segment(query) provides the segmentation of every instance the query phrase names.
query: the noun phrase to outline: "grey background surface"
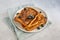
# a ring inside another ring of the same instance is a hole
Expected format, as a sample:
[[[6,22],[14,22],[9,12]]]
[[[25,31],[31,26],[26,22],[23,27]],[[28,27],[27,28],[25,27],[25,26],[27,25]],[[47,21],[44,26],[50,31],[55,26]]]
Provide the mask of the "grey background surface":
[[[42,31],[30,37],[31,38],[25,39],[25,40],[60,40],[60,0],[0,0],[0,40],[16,40],[16,36],[15,33],[12,30],[14,29],[9,28],[11,27],[11,24],[9,24],[10,22],[8,20],[6,21],[6,18],[9,19],[9,18],[7,18],[8,16],[7,10],[8,8],[16,7],[23,4],[34,3],[36,6],[39,6],[40,8],[43,9],[47,14],[49,18],[52,21],[52,25],[48,27]],[[7,24],[6,22],[8,22]],[[8,24],[9,24],[9,25]]]

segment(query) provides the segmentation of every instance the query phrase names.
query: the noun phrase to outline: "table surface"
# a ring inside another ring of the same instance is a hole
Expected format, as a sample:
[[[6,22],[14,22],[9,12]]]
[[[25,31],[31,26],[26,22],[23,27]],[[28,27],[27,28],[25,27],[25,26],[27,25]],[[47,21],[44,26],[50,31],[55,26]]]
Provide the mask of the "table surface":
[[[12,30],[14,30],[10,28],[10,25],[12,24],[7,25],[7,23],[5,23],[9,21],[6,21],[6,20],[7,17],[9,20],[7,10],[9,8],[16,7],[23,4],[34,3],[35,3],[35,5],[40,7],[41,8],[47,13],[48,17],[51,21],[52,22],[51,26],[48,27],[42,31],[38,33],[27,39],[24,40],[60,40],[60,2],[59,4],[60,0],[0,0],[0,40],[16,40],[16,36]]]

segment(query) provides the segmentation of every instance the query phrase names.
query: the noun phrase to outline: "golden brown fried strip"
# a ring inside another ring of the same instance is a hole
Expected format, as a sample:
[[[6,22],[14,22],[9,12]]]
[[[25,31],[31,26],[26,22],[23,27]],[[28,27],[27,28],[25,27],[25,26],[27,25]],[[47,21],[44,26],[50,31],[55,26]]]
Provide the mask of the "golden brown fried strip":
[[[17,17],[14,18],[15,21],[20,23],[25,26],[27,25],[22,21],[22,20]]]
[[[40,14],[37,14],[35,18],[31,21],[29,25],[24,28],[26,28],[30,27],[32,24],[36,19],[36,17]]]
[[[42,13],[39,14],[38,19],[39,21],[41,21],[42,24],[45,24],[47,22],[47,19],[45,18]],[[40,19],[41,19],[41,20]]]
[[[26,28],[26,30],[31,31],[35,29],[40,25],[41,25],[40,22],[40,20],[36,25],[29,27],[31,28]]]
[[[37,24],[38,20],[39,21],[44,24],[45,22],[45,18],[43,17],[44,18],[39,17],[44,15],[38,15],[38,17],[36,18],[38,18],[35,24],[35,21],[34,24],[31,25],[33,25]]]
[[[38,14],[40,15],[37,15],[37,17],[34,17],[38,19],[34,19],[34,21],[30,24],[32,25],[29,24],[31,26],[33,26],[37,24],[39,20],[40,22],[41,18],[40,16],[42,15]],[[35,21],[37,22],[34,22]],[[33,23],[34,24],[32,24],[32,23]]]
[[[38,22],[35,23],[29,26],[28,25],[24,28],[27,29],[33,27],[31,26],[35,27],[33,26],[38,24]]]
[[[44,16],[42,15],[38,15],[38,17],[37,21],[33,24],[32,24],[28,27],[26,27],[26,30],[31,31],[39,26],[39,25],[47,23],[46,22],[46,20]],[[36,19],[35,18],[35,20],[36,20]]]
[[[38,21],[33,24],[30,26],[32,26],[36,25],[40,22]]]
[[[33,19],[29,25],[33,23],[36,19],[39,14],[38,13],[34,19]]]
[[[46,18],[42,18],[41,22],[43,23],[41,24],[45,24],[47,21],[47,19]]]

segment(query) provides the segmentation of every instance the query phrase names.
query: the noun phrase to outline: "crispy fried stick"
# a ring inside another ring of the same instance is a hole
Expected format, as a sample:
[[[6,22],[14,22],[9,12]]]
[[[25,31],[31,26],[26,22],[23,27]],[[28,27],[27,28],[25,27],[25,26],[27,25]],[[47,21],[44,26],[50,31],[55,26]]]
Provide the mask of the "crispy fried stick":
[[[22,20],[17,17],[16,16],[14,20],[19,23],[20,23],[25,26],[27,25],[22,21]]]
[[[35,29],[40,25],[41,25],[40,21],[38,22],[37,23],[37,24],[30,27],[31,28],[26,28],[26,30],[31,31]]]
[[[36,19],[39,14],[38,13],[28,26],[24,27],[27,28],[25,27],[30,27],[31,25]]]

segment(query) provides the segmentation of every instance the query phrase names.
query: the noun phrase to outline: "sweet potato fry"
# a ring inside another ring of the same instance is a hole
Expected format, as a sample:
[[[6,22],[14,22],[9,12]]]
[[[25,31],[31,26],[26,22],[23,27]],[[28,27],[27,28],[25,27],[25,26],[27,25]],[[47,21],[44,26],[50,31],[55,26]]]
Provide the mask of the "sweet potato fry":
[[[36,19],[39,14],[37,14],[35,18],[32,20],[28,26],[29,28],[31,25]],[[26,27],[25,26],[25,28],[26,28]]]
[[[38,17],[37,21],[30,25],[31,26],[26,26],[26,30],[31,31],[37,28],[39,25],[47,23],[46,22],[46,18],[45,20],[44,16],[39,14]],[[36,19],[35,18],[35,20],[36,20]]]
[[[38,22],[35,23],[29,26],[28,25],[24,28],[29,28],[33,26],[38,24]]]
[[[30,24],[32,24],[36,19],[39,14],[37,14],[35,18],[32,20]]]
[[[28,28],[26,28],[26,30],[31,31],[35,29],[40,25],[41,25],[39,21],[37,24],[32,26]]]
[[[17,17],[15,17],[14,21],[15,19],[15,21],[20,23],[25,26],[27,25],[22,21],[22,20]]]

